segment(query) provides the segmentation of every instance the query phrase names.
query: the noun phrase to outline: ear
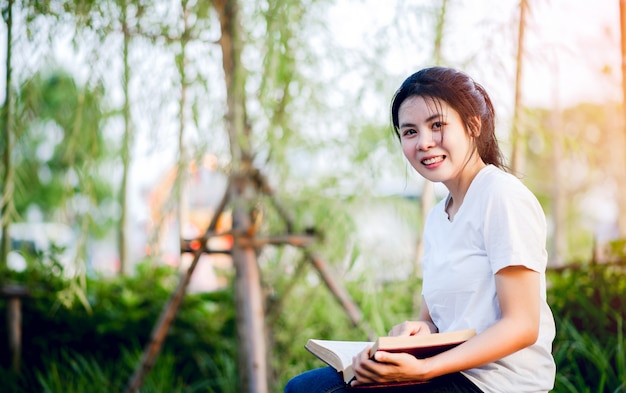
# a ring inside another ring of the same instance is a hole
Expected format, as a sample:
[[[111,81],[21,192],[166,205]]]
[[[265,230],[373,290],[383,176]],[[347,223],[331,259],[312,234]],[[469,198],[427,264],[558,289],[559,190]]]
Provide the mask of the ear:
[[[481,122],[480,117],[476,116],[469,118],[467,126],[469,135],[472,137],[476,138],[480,136],[481,130]]]

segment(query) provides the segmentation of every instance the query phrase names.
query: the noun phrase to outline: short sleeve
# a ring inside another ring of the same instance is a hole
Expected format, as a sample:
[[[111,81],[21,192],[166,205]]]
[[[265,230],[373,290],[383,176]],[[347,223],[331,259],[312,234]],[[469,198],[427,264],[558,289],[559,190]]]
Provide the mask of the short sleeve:
[[[490,195],[485,207],[484,237],[485,247],[494,273],[508,266],[524,266],[532,270],[540,272],[545,271],[547,262],[546,241],[546,222],[544,213],[536,197],[515,177],[506,182],[498,184]]]

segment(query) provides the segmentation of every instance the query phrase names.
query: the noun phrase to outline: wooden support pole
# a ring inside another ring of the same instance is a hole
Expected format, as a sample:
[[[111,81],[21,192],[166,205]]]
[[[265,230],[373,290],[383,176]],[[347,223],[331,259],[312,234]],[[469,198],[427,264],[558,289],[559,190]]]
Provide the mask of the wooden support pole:
[[[356,327],[360,325],[367,333],[370,337],[374,337],[374,331],[364,324],[362,313],[347,291],[335,278],[328,263],[318,255],[308,249],[306,244],[300,244],[299,246],[304,248],[305,255],[311,262],[320,275],[326,286],[336,298],[348,315],[353,325]],[[290,230],[295,227],[291,216],[278,200],[269,183],[264,175],[257,170],[252,172],[253,178],[257,186],[264,194],[268,196],[281,217],[286,223]]]
[[[173,321],[183,299],[192,275],[203,252],[201,248],[194,252],[193,261],[185,273],[181,275],[179,285],[170,297],[153,329],[150,340],[147,344],[141,359],[127,385],[125,393],[135,393],[139,391],[143,384],[145,378],[151,370],[159,354],[169,328]],[[230,181],[225,193],[201,241],[205,244],[210,234],[214,233],[219,217],[229,201],[229,195]]]
[[[22,319],[21,310],[21,299],[18,297],[11,297],[8,299],[7,310],[7,317],[9,340],[9,347],[12,357],[12,367],[15,373],[19,373],[21,360],[21,340],[22,336],[21,323]]]
[[[21,286],[11,285],[0,288],[0,294],[7,299],[7,322],[9,349],[10,348],[12,369],[16,374],[20,374],[21,364],[22,336],[22,322],[21,299],[30,295],[28,288]]]
[[[320,257],[314,253],[308,250],[304,251],[320,275],[325,284],[336,298],[347,313],[352,323],[356,328],[362,321],[362,314],[359,308],[353,301],[348,293],[343,286],[340,285],[335,279],[327,263]]]
[[[199,251],[194,255],[194,258],[188,270],[181,275],[178,286],[170,297],[151,333],[150,340],[146,346],[140,362],[134,372],[126,388],[125,392],[130,393],[138,392],[143,384],[145,378],[152,369],[159,354],[168,331],[177,313],[194,270],[202,253],[203,252]]]
[[[242,237],[245,233],[238,234],[232,231],[227,233],[238,238],[239,244],[243,247],[247,247],[260,248],[269,245],[290,245],[296,247],[304,247],[312,244],[315,240],[314,236],[308,235],[290,234],[270,236],[247,237],[249,236]],[[206,241],[203,248],[202,238],[197,239],[183,241],[181,249],[182,252],[193,253],[200,247],[204,253],[211,254],[225,254],[230,255],[232,254],[231,250],[213,249],[207,246]],[[215,236],[217,237],[224,236],[226,233]]]

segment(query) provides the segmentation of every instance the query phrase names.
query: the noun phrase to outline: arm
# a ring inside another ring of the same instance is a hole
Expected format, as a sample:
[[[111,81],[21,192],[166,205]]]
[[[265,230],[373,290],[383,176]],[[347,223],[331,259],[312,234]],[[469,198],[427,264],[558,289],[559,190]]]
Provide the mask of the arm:
[[[540,300],[539,290],[540,286],[540,277],[538,273],[522,266],[510,266],[499,271],[496,275],[497,294],[501,310],[501,319],[480,334],[455,348],[427,359],[417,359],[411,355],[399,353],[376,352],[375,360],[368,359],[366,354],[362,354],[353,361],[358,383],[402,381],[415,380],[427,380],[439,376],[480,366],[492,362],[533,344],[538,337]]]
[[[539,330],[540,288],[539,273],[521,266],[510,266],[499,271],[496,275],[496,282],[497,294],[502,314],[500,319],[493,325],[474,338],[452,350],[427,360],[427,374],[431,375],[428,379],[436,376],[480,366],[497,360],[535,343],[538,337]]]

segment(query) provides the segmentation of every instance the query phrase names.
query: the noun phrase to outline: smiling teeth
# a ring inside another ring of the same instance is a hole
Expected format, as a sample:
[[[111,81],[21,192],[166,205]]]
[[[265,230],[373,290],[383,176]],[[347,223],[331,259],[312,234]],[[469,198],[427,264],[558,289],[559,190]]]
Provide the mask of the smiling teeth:
[[[426,165],[430,165],[443,160],[443,157],[439,156],[438,156],[436,157],[435,157],[423,160],[422,163]]]

